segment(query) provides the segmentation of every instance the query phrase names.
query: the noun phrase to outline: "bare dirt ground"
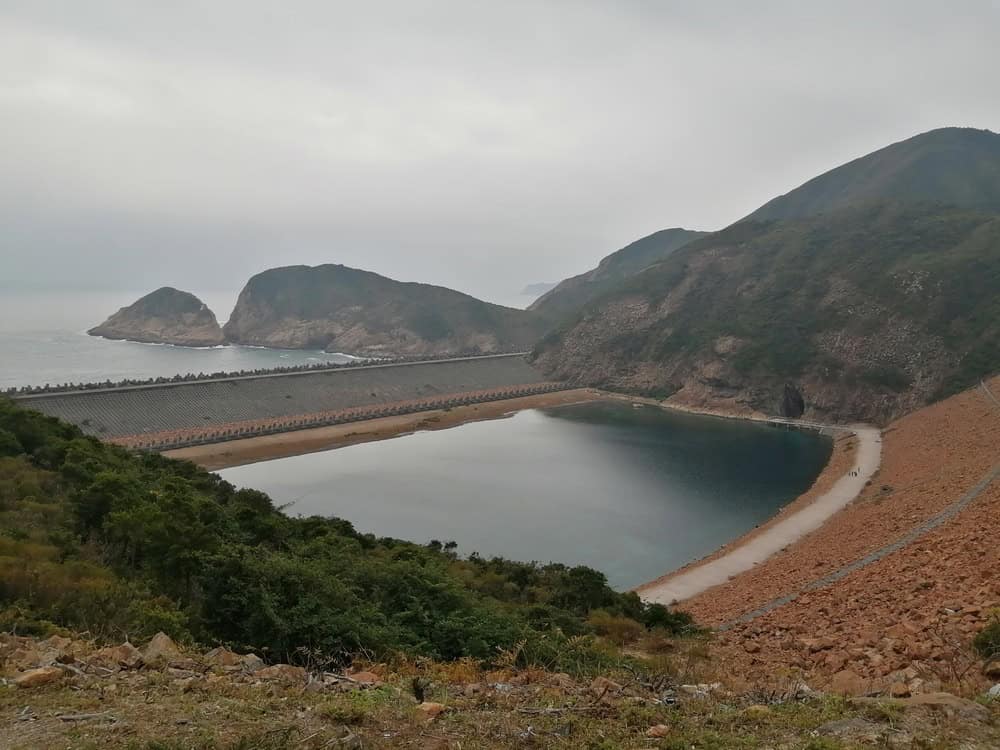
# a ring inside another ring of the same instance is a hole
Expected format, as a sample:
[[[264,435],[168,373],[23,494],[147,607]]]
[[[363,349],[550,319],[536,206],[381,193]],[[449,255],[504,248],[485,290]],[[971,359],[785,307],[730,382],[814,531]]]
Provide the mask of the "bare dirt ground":
[[[303,750],[382,747],[451,750],[540,747],[575,748],[707,748],[729,750],[770,747],[833,750],[860,747],[924,750],[988,750],[1000,743],[1000,702],[981,704],[949,694],[926,695],[907,701],[850,701],[805,690],[788,693],[732,692],[717,684],[685,684],[684,679],[697,679],[689,657],[699,651],[699,642],[677,641],[674,651],[652,670],[614,669],[595,677],[497,665],[487,669],[468,659],[445,664],[401,658],[388,662],[359,664],[349,671],[316,664],[267,666],[259,658],[218,648],[207,653],[181,648],[161,635],[142,650],[127,644],[106,647],[58,635],[42,641],[0,633],[0,749],[77,748],[81,750]]]
[[[211,471],[267,460],[327,450],[365,442],[381,440],[423,430],[443,429],[474,421],[502,418],[522,410],[572,404],[601,399],[602,393],[591,389],[577,389],[458,407],[447,410],[434,410],[345,424],[256,437],[168,451],[164,455],[173,458],[189,460]]]

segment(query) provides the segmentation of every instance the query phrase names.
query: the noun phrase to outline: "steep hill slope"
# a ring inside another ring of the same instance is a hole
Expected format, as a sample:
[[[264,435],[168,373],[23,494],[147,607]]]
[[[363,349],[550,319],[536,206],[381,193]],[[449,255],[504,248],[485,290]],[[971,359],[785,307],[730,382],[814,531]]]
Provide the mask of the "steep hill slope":
[[[121,339],[149,343],[163,343],[187,346],[215,346],[223,343],[223,334],[214,314],[202,301],[192,294],[169,287],[162,287],[141,298],[131,305],[120,309],[103,323],[89,330],[90,335],[113,339]]]
[[[1000,211],[1000,135],[987,130],[951,127],[933,130],[893,144],[824,173],[786,194],[775,198],[746,218],[757,220],[801,218],[838,210],[876,200],[905,201],[930,201],[986,211]]]
[[[565,280],[534,302],[528,309],[539,312],[554,318],[562,318],[581,309],[587,304],[652,264],[663,260],[676,250],[708,233],[672,227],[642,238],[603,258],[596,268]]]
[[[879,203],[794,221],[744,221],[678,250],[669,263],[656,265],[630,280],[542,341],[534,358],[549,374],[583,383],[659,395],[681,403],[713,404],[798,416],[798,394],[804,395],[806,414],[823,418],[886,421],[946,393],[954,392],[1000,367],[1000,216],[935,205]]]
[[[232,314],[224,329],[227,340],[237,343],[274,347],[336,350],[354,354],[417,355],[486,352],[531,348],[545,327],[539,315],[487,303],[453,290],[425,284],[400,282],[376,274],[339,265],[312,266],[293,266],[271,269],[252,277],[241,292]]]

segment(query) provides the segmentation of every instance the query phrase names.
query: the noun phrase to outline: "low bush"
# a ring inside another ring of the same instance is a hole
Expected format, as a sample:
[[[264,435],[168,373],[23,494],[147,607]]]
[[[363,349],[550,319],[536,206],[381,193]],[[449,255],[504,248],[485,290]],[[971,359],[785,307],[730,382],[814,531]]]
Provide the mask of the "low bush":
[[[597,622],[619,641],[645,626],[681,632],[691,620],[657,605],[645,606],[635,594],[612,591],[602,573],[586,567],[514,562],[500,558],[457,558],[453,544],[424,546],[357,532],[349,522],[333,518],[289,518],[278,511],[263,492],[236,489],[213,473],[154,454],[137,454],[84,436],[74,428],[0,399],[0,432],[8,449],[22,448],[19,454],[0,458],[0,561],[0,606],[7,628],[43,630],[53,625],[141,639],[162,629],[176,639],[256,650],[275,660],[295,660],[303,648],[344,663],[356,652],[382,657],[397,653],[446,659],[496,660],[501,652],[517,653],[521,664],[546,664],[566,670],[597,669],[609,662],[608,652],[591,637]]]
[[[985,659],[996,658],[1000,658],[1000,614],[994,614],[988,623],[975,637],[973,641],[973,646],[977,653]]]

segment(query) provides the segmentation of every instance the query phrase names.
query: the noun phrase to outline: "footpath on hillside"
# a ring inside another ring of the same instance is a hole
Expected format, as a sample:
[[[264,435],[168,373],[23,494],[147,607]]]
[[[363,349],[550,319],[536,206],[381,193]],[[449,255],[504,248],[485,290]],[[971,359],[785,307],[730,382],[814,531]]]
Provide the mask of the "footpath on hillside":
[[[669,604],[686,600],[724,582],[766,560],[821,526],[833,515],[855,499],[878,469],[881,455],[881,441],[879,429],[869,426],[859,425],[845,429],[859,439],[854,463],[831,488],[817,497],[810,503],[798,509],[721,555],[640,587],[637,591],[647,601]],[[844,429],[827,426],[823,426],[832,429]]]

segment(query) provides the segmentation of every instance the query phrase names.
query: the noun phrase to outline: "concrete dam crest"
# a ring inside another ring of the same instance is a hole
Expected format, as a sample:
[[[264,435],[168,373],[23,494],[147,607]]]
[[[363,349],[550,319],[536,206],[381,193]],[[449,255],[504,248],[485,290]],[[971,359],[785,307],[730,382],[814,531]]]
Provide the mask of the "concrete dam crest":
[[[548,381],[519,353],[416,362],[375,364],[357,367],[246,376],[184,382],[16,396],[22,405],[76,424],[86,434],[131,447],[160,450],[341,423],[560,390],[568,386]]]

